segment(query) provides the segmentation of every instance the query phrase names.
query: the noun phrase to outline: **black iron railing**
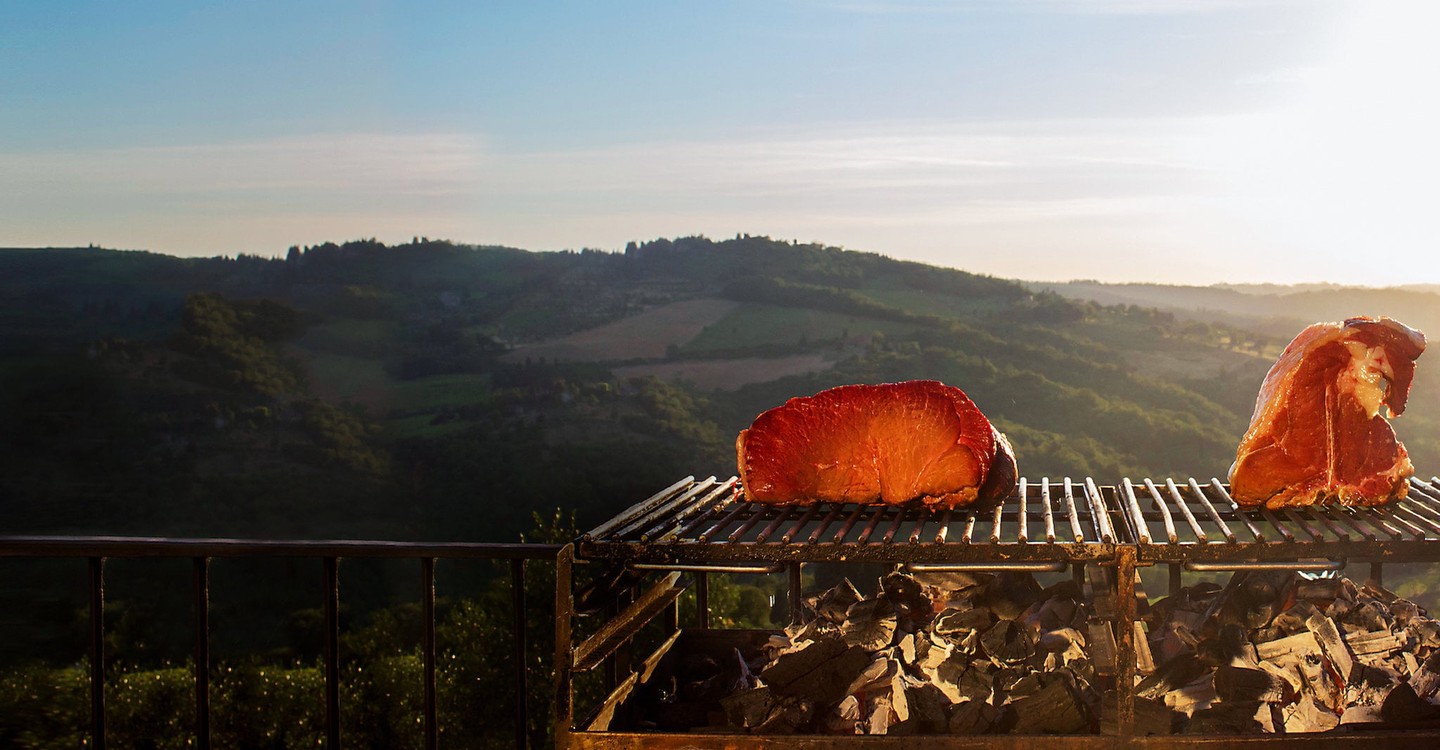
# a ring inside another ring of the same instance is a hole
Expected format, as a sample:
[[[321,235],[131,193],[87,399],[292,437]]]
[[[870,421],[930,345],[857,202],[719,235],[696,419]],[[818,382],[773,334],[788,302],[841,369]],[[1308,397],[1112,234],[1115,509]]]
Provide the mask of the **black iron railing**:
[[[561,546],[538,544],[445,543],[342,540],[296,540],[188,539],[91,536],[0,537],[0,558],[87,558],[89,565],[91,747],[105,749],[104,571],[106,558],[191,558],[193,562],[194,624],[195,746],[201,750],[210,748],[209,562],[213,558],[268,557],[323,558],[325,591],[324,614],[324,654],[325,728],[328,748],[341,748],[339,653],[339,559],[344,558],[395,558],[420,560],[422,581],[424,746],[431,750],[437,747],[435,564],[436,559],[510,560],[514,625],[515,746],[523,750],[527,745],[527,679],[525,667],[525,566],[527,560],[554,560]]]

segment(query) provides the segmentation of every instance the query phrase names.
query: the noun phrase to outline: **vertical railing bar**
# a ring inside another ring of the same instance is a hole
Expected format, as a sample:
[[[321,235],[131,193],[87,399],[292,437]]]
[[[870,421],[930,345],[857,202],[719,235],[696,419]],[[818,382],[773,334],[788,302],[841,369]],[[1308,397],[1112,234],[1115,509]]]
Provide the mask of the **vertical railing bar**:
[[[326,724],[327,747],[331,750],[338,750],[341,746],[341,731],[339,711],[339,660],[338,656],[339,622],[338,610],[339,606],[338,558],[327,556],[324,560],[325,596],[324,609],[324,653]]]
[[[795,625],[801,623],[802,581],[801,561],[792,561],[787,563],[788,581],[788,603],[790,610],[790,624]]]
[[[90,557],[88,561],[90,584],[91,656],[90,675],[91,731],[93,746],[98,750],[104,750],[106,742],[104,687],[104,569],[105,557]]]
[[[709,630],[708,572],[698,572],[695,576],[697,607],[697,630]]]
[[[438,743],[438,730],[436,684],[436,625],[435,602],[435,557],[422,557],[421,561],[422,575],[422,619],[423,635],[422,639],[423,663],[423,701],[424,743],[427,750],[436,750]]]
[[[196,556],[193,561],[194,628],[195,632],[194,651],[194,680],[196,711],[195,739],[198,750],[210,750],[210,681],[209,628],[209,558]]]
[[[513,617],[516,702],[516,713],[515,726],[517,750],[526,750],[529,744],[528,729],[528,686],[526,660],[525,558],[511,559],[512,597],[512,611]]]

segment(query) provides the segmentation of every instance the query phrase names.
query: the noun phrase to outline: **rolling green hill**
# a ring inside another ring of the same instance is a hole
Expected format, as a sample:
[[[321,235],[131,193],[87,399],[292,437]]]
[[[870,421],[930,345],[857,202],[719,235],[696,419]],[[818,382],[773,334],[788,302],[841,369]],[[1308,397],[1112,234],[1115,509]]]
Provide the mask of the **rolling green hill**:
[[[624,252],[538,252],[427,241],[389,247],[371,240],[292,249],[286,258],[190,259],[94,249],[0,250],[0,376],[6,378],[0,501],[14,530],[309,535],[377,534],[431,538],[510,539],[527,525],[532,511],[565,506],[591,524],[679,476],[733,473],[733,436],[759,412],[793,397],[843,383],[935,378],[962,387],[1014,440],[1024,474],[1035,476],[1224,476],[1264,373],[1288,338],[1308,321],[1359,313],[1390,314],[1422,327],[1440,320],[1440,296],[1419,290],[1203,288],[1075,283],[1044,288],[835,248],[743,236],[721,242],[698,237],[632,243]],[[1397,426],[1420,467],[1440,465],[1440,370],[1422,364],[1410,411]]]

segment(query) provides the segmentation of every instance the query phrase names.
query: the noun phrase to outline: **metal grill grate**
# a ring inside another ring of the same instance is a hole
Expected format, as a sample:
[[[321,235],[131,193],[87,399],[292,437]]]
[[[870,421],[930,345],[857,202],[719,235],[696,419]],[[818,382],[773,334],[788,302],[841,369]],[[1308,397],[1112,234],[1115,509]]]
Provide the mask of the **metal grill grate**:
[[[832,503],[780,506],[748,502],[735,477],[726,480],[685,478],[580,537],[576,550],[582,558],[619,558],[650,561],[753,561],[758,560],[923,562],[977,560],[1078,560],[1112,558],[1115,544],[1132,541],[1114,488],[1097,486],[1093,480],[1021,480],[1017,490],[1001,502],[947,510],[918,507]]]
[[[1440,477],[1428,481],[1412,478],[1407,498],[1382,507],[1359,507],[1320,505],[1278,509],[1240,508],[1228,494],[1228,486],[1215,477],[1203,484],[1192,477],[1181,484],[1173,480],[1124,480],[1119,489],[1132,537],[1139,543],[1141,559],[1167,561],[1247,558],[1257,560],[1296,559],[1312,557],[1417,560],[1435,559],[1440,553]]]

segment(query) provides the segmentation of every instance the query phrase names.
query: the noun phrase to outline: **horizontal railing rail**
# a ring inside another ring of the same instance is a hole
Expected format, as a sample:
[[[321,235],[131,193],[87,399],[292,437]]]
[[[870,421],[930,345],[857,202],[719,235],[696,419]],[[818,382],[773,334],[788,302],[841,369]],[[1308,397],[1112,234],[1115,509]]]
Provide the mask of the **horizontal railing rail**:
[[[516,710],[514,729],[517,749],[528,745],[526,651],[525,565],[528,560],[554,561],[562,545],[547,544],[410,542],[369,540],[274,540],[92,536],[0,536],[0,558],[76,558],[89,560],[91,746],[100,750],[106,748],[104,646],[104,570],[106,558],[188,558],[193,560],[194,621],[195,747],[207,750],[210,746],[209,565],[211,558],[276,557],[322,558],[325,583],[324,623],[325,729],[328,748],[341,748],[339,685],[339,559],[346,558],[415,559],[421,563],[424,674],[423,695],[424,746],[430,750],[437,747],[435,564],[436,559],[509,560],[511,570]]]

